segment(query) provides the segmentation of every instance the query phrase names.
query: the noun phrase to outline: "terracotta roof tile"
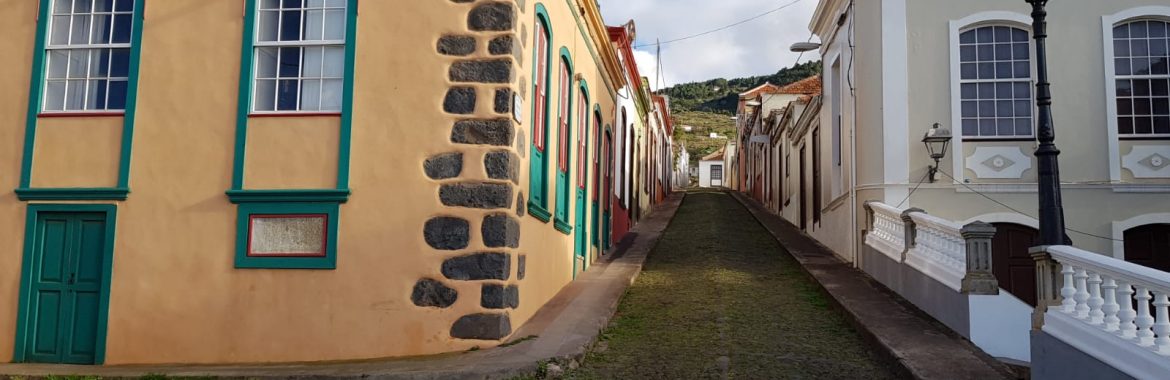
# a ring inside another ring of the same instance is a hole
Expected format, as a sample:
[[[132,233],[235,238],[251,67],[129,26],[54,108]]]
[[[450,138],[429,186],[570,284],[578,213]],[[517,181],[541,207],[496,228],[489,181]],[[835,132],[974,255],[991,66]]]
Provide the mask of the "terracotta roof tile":
[[[820,94],[822,91],[822,84],[820,75],[816,75],[792,83],[782,87],[777,90],[777,93],[786,94],[794,94],[807,95]]]

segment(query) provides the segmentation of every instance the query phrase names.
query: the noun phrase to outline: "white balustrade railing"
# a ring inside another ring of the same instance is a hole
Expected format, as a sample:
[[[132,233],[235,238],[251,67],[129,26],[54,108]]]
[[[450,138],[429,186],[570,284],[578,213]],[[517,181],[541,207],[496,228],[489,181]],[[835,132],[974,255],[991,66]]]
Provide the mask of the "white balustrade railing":
[[[1170,273],[1161,271],[1068,246],[1054,246],[1046,248],[1053,260],[1061,265],[1058,275],[1062,280],[1063,286],[1059,289],[1060,305],[1048,309],[1047,316],[1060,315],[1065,320],[1075,320],[1085,327],[1101,332],[1130,348],[1159,355],[1161,360],[1154,362],[1162,367],[1170,367],[1170,290]],[[1123,362],[1132,362],[1132,358],[1124,358]]]
[[[906,253],[906,264],[911,266],[957,291],[961,289],[962,279],[966,273],[966,250],[965,241],[961,234],[962,226],[956,223],[920,212],[910,213],[916,229],[914,246]]]
[[[867,244],[898,262],[902,262],[902,254],[905,249],[905,225],[901,218],[902,210],[877,202],[872,202],[867,204],[872,209],[873,219],[871,230],[867,232],[865,239]]]

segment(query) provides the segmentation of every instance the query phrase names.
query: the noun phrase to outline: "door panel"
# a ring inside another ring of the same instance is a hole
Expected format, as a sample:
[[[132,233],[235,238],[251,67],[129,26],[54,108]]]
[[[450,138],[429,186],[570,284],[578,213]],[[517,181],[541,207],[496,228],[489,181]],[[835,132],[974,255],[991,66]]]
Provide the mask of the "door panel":
[[[30,265],[31,272],[37,274],[30,285],[29,314],[26,326],[25,361],[55,363],[92,364],[96,361],[99,316],[106,250],[107,229],[105,213],[67,213],[46,212],[37,214],[36,226],[32,226],[34,237],[33,256]]]
[[[1170,224],[1150,224],[1132,228],[1123,232],[1125,260],[1134,263],[1155,269],[1170,272]]]
[[[1036,306],[1035,267],[1035,262],[1028,251],[1034,246],[1039,235],[1038,231],[1026,226],[1009,223],[992,223],[996,228],[996,233],[992,243],[992,269],[1000,287],[1030,305]]]

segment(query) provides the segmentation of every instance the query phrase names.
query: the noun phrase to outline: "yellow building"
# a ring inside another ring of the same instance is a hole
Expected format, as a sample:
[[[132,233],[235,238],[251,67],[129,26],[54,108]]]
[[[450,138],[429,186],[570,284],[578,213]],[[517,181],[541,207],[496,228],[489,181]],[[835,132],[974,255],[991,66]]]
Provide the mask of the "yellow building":
[[[621,69],[594,0],[494,1],[212,0],[1,0],[0,85],[9,89],[0,98],[0,190],[0,213],[0,360],[94,364],[280,362],[356,359],[431,354],[495,345],[505,339],[598,256],[605,225],[589,212],[612,173],[606,138],[615,115],[616,90],[624,86]]]

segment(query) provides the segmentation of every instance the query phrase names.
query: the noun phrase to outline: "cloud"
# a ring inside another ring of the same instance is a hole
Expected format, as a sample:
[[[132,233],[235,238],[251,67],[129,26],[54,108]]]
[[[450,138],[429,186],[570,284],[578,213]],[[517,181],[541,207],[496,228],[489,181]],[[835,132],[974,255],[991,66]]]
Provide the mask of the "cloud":
[[[770,74],[796,63],[798,54],[787,51],[790,44],[807,40],[810,36],[807,26],[818,0],[802,0],[782,10],[725,30],[661,46],[662,77],[667,85],[706,80],[720,77],[729,78]],[[655,86],[657,69],[655,40],[666,41],[711,30],[753,17],[792,2],[788,0],[599,0],[603,16],[609,25],[619,25],[633,18],[637,28],[636,57],[642,74],[651,79],[651,87]],[[816,54],[805,53],[800,62],[817,59]]]

